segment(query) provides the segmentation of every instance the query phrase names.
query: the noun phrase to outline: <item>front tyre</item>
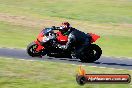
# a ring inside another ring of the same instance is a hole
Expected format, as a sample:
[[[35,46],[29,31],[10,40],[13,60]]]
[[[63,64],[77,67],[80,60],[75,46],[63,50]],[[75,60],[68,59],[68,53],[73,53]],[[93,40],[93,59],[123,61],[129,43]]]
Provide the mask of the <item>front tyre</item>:
[[[37,51],[36,52],[36,48],[39,46],[34,42],[30,43],[27,47],[27,51],[28,55],[34,57],[41,56],[41,53]]]
[[[98,45],[94,44],[90,44],[92,45],[88,46],[88,48],[85,48],[83,52],[84,52],[82,56],[81,55],[80,59],[82,62],[86,62],[91,63],[99,59],[102,54],[102,50],[101,49]]]

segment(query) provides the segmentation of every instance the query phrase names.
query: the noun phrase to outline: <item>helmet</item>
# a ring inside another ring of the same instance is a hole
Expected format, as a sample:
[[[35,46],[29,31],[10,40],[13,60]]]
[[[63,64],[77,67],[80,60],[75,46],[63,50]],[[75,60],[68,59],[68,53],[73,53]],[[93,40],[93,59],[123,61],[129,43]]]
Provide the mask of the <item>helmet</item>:
[[[61,30],[59,30],[63,33],[67,32],[71,26],[70,26],[69,22],[62,22],[61,26],[60,27]]]

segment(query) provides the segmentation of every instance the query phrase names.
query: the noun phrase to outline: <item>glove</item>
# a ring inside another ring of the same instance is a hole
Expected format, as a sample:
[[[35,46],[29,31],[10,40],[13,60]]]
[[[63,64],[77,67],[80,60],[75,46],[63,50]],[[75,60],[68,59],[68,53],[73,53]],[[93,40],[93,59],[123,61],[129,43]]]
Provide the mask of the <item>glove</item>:
[[[59,30],[60,28],[61,27],[52,26],[52,29],[55,30]]]
[[[52,29],[55,30],[57,28],[54,26],[52,26]]]

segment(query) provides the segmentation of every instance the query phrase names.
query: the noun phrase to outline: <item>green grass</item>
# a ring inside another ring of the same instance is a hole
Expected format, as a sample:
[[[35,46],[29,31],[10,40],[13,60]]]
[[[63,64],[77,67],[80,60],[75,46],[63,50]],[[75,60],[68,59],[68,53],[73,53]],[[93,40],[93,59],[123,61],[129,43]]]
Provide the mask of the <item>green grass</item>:
[[[132,10],[131,12],[132,6],[132,1],[130,0],[56,0],[52,1],[46,0],[22,0],[24,1],[16,0],[0,0],[0,12],[13,14],[18,15],[23,15],[33,17],[39,17],[41,18],[49,16],[52,17],[64,18],[69,19],[84,20],[92,22],[103,23],[132,23]]]
[[[103,51],[103,55],[112,56],[110,55],[115,56],[123,56],[121,57],[125,56],[128,57],[132,57],[132,45],[131,47],[132,41],[132,37],[118,36],[113,36],[115,35],[112,36],[109,35],[105,36],[101,36],[103,37],[99,39],[101,40],[98,40],[97,44],[101,47]]]
[[[0,29],[1,27],[0,31],[0,35],[1,33],[0,38],[1,41],[0,46],[3,47],[13,47],[20,48],[24,48],[28,45],[27,44],[35,40],[37,35],[38,35],[38,34],[40,30],[36,29],[38,28],[33,28],[24,26],[12,25],[9,23],[4,22],[0,22]]]
[[[75,78],[76,73],[77,75],[77,70],[79,66],[75,65],[69,65],[71,64],[53,62],[43,61],[35,61],[33,62],[29,61],[25,61],[13,59],[0,57],[0,87],[3,88],[107,88],[109,85],[109,88],[131,88],[131,86],[132,84],[87,84],[83,86],[80,86],[76,83]],[[130,70],[115,70],[107,68],[107,71],[106,68],[102,68],[86,66],[85,65],[84,69],[86,69],[87,73],[94,73],[96,74],[101,73],[105,74],[112,73],[123,74],[128,74],[132,75],[132,71]]]

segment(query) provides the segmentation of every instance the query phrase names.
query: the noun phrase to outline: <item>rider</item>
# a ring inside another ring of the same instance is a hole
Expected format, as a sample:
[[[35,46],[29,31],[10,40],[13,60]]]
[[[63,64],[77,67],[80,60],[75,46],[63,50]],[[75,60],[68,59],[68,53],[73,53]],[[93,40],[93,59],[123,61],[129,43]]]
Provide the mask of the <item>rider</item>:
[[[60,27],[61,30],[60,31],[63,35],[67,35],[68,37],[68,43],[67,41],[66,45],[59,45],[59,48],[66,50],[64,49],[70,49],[70,47],[76,46],[75,50],[76,48],[76,50],[75,54],[77,58],[78,57],[80,56],[82,51],[84,48],[85,47],[86,47],[90,44],[91,36],[89,34],[85,34],[85,33],[70,26],[70,23],[66,22],[63,22]]]

